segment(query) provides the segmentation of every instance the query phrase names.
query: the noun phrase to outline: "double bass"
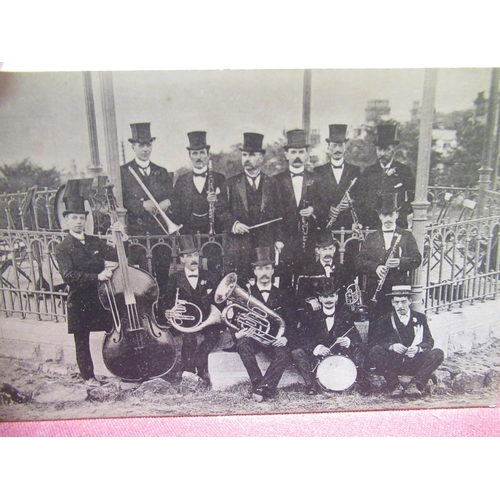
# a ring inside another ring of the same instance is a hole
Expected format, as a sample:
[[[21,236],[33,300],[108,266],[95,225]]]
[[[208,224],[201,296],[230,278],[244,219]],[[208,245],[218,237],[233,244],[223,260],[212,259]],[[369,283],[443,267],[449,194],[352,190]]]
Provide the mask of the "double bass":
[[[153,312],[153,306],[158,301],[159,291],[156,280],[147,271],[128,265],[122,234],[116,230],[113,234],[118,258],[118,266],[114,271],[110,280],[101,282],[99,286],[99,297],[104,307],[110,311],[113,319],[113,329],[105,336],[103,344],[103,360],[109,371],[116,376],[129,381],[139,381],[162,376],[169,372],[175,365],[177,355],[174,340],[169,330],[158,325]],[[116,205],[111,186],[106,186],[107,194],[112,223],[118,221]]]

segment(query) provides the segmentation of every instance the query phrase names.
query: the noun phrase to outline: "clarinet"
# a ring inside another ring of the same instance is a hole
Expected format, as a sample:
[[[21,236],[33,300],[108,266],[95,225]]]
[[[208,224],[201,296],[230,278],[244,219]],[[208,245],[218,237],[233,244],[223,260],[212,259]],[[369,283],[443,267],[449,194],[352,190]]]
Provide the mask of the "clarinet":
[[[378,294],[381,290],[385,282],[389,269],[386,274],[380,279],[379,278],[377,288],[373,296],[370,301],[377,302],[377,296]],[[391,250],[385,264],[386,268],[389,261],[389,260],[393,258],[395,254],[400,240],[402,236],[401,234],[398,234]]]
[[[302,237],[302,246],[304,252],[306,249],[309,233],[309,217],[301,217],[299,225],[299,229],[301,233]],[[305,209],[309,206],[308,195],[308,188],[313,184],[314,180],[307,180],[305,188],[304,195],[301,202],[301,209]]]
[[[214,226],[215,218],[215,203],[210,201],[209,206],[209,234],[211,235],[215,234]],[[207,180],[208,184],[207,189],[208,193],[214,193],[214,179],[212,163],[210,159],[208,166]]]
[[[350,198],[349,192],[357,181],[357,178],[354,178],[353,180],[346,190],[342,199],[340,203],[345,200],[349,202]],[[330,218],[326,226],[326,228],[330,228],[332,226],[336,219],[336,217],[330,217]]]

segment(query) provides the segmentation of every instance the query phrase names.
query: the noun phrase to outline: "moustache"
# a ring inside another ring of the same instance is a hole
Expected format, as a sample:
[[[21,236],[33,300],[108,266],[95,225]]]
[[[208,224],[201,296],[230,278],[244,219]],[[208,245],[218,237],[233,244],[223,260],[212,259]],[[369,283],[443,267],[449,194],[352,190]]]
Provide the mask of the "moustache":
[[[261,280],[266,279],[270,279],[271,277],[267,275],[262,275],[260,278]]]
[[[298,158],[294,160],[293,163],[294,164],[301,164],[303,163],[301,159]]]

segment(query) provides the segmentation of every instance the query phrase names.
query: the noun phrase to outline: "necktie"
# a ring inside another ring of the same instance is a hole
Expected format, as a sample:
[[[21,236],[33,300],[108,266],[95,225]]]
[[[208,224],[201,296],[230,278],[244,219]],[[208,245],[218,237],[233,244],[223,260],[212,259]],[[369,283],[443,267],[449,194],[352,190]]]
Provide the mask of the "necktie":
[[[149,176],[149,175],[148,171],[149,167],[143,168],[144,167],[139,167],[143,176]]]
[[[247,177],[253,190],[256,191],[257,189],[256,182],[256,178],[255,178],[248,176]]]
[[[325,272],[327,277],[330,277],[331,273],[331,265],[328,265],[328,264],[324,266]]]
[[[292,178],[299,176],[303,177],[302,176],[304,175],[303,171],[302,173],[291,173]]]

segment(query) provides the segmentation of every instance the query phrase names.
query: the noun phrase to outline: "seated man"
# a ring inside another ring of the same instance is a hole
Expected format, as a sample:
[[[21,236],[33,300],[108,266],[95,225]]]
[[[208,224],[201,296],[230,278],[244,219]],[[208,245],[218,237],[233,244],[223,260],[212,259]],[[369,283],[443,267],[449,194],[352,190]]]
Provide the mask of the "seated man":
[[[433,348],[434,342],[429,329],[425,315],[411,310],[411,286],[407,285],[392,286],[392,292],[387,294],[391,299],[393,310],[370,326],[368,336],[370,347],[370,363],[383,375],[387,382],[387,387],[393,397],[421,397],[429,379],[444,359],[444,354],[441,349]],[[403,387],[399,380],[398,375],[412,375],[413,377],[407,387]]]
[[[272,277],[274,273],[273,261],[270,257],[270,247],[257,247],[255,251],[256,257],[252,265],[253,270],[257,283],[249,288],[250,294],[272,312],[267,319],[276,326],[275,331],[285,326],[285,333],[270,344],[264,344],[256,338],[251,328],[244,328],[236,333],[236,348],[246,369],[252,384],[252,398],[257,402],[262,402],[265,398],[273,396],[283,373],[291,361],[289,350],[287,346],[288,340],[288,330],[294,327],[294,315],[289,298],[286,293],[280,290],[272,284]],[[270,359],[270,365],[263,376],[255,356],[260,350]]]
[[[341,354],[350,358],[355,364],[358,370],[357,379],[358,389],[364,394],[369,393],[369,383],[367,375],[363,368],[365,358],[362,347],[362,340],[349,315],[345,314],[337,308],[339,297],[339,287],[336,287],[334,279],[324,277],[319,280],[316,292],[316,296],[321,306],[320,309],[307,308],[298,326],[296,334],[291,338],[290,347],[293,360],[306,385],[306,394],[313,395],[318,393],[316,385],[316,377],[313,368],[319,360],[332,354]]]

